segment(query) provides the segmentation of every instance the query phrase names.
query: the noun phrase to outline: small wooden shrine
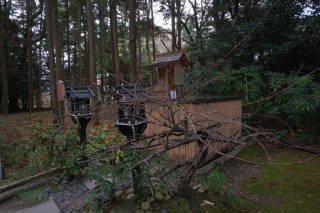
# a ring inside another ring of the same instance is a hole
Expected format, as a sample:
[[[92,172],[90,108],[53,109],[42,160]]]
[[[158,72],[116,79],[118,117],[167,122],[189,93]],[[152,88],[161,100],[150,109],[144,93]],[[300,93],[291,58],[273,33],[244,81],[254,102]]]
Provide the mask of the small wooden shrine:
[[[189,51],[185,49],[186,50],[181,50],[172,52],[155,55],[155,61],[151,64],[140,68],[149,68],[151,72],[150,71],[151,83],[151,88],[155,95],[162,98],[166,99],[170,97],[173,99],[177,99],[177,86],[184,86],[183,77],[183,67],[190,65],[188,60],[185,54]]]
[[[201,125],[205,125],[209,122],[218,121],[225,124],[217,128],[217,137],[222,137],[218,133],[224,135],[224,138],[237,138],[241,137],[242,96],[193,96],[195,97],[189,96],[183,98],[183,101],[179,102],[180,113],[176,113],[172,119],[174,119],[173,123],[178,123],[187,116],[189,118],[197,120],[201,120]],[[180,87],[184,86],[183,77],[183,67],[189,65],[189,62],[185,54],[188,50],[180,50],[172,52],[156,55],[154,63],[140,68],[150,68],[151,85],[151,89],[154,94],[161,99],[164,99],[175,102],[178,97],[177,90]],[[150,113],[148,124],[144,134],[149,135],[156,134],[163,131],[167,131],[167,128],[157,124],[160,122],[167,122],[167,118],[171,116],[165,103],[149,101],[145,103],[145,111]],[[199,149],[197,141],[181,147],[178,147],[168,151],[166,154],[168,158],[178,161],[184,161],[193,158],[197,153]],[[211,145],[216,149],[219,150],[227,144],[222,140]],[[183,136],[170,136],[170,138],[178,138]],[[187,126],[191,126],[191,122],[188,122]],[[211,153],[212,149],[208,152]]]

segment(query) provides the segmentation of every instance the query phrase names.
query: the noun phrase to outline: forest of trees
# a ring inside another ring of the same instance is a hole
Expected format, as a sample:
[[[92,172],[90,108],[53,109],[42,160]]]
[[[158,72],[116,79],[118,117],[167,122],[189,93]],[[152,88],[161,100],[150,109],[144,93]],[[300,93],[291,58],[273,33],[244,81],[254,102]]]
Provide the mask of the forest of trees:
[[[246,95],[242,102],[246,104],[266,98],[266,100],[245,106],[245,110],[253,110],[266,114],[277,115],[297,128],[310,132],[317,132],[320,127],[320,76],[318,71],[312,72],[320,66],[320,42],[319,38],[320,8],[319,0],[163,0],[13,0],[0,0],[0,37],[1,89],[0,98],[3,114],[21,111],[18,102],[22,101],[24,110],[34,111],[34,101],[41,110],[41,94],[50,93],[53,101],[57,99],[55,85],[57,80],[63,80],[67,86],[92,85],[96,92],[97,79],[101,82],[99,88],[102,95],[111,92],[114,85],[136,83],[136,77],[149,70],[140,70],[140,66],[152,63],[155,54],[182,49],[189,49],[187,56],[192,65],[184,70],[185,87],[191,86],[195,94],[224,95]],[[155,14],[162,18],[164,27],[155,25]],[[53,110],[58,109],[58,102],[52,101]],[[233,51],[229,53],[244,38],[246,39]],[[316,125],[310,125],[310,119],[315,121]],[[277,93],[290,86],[285,92]],[[292,85],[303,78],[299,84]],[[198,84],[192,84],[199,79]],[[218,65],[211,69],[219,61]]]

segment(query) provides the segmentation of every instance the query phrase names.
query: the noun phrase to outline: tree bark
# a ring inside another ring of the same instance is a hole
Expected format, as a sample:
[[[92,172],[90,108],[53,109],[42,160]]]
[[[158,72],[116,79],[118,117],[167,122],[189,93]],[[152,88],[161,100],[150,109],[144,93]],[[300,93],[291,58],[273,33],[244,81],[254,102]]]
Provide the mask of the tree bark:
[[[189,186],[191,179],[195,172],[199,164],[204,160],[208,153],[208,149],[205,145],[199,152],[200,157],[201,158],[192,160],[192,162],[187,164],[185,168],[181,174],[184,174],[179,178],[178,189],[179,195],[187,199],[187,200],[192,212],[197,213],[202,213],[201,207],[194,194],[192,189]],[[201,147],[202,142],[198,141],[199,147]],[[186,132],[188,129],[188,125],[185,125]]]
[[[114,81],[114,85],[120,85],[121,80],[120,79],[121,75],[120,74],[119,57],[118,44],[117,25],[116,6],[114,2],[114,0],[110,0],[109,2],[110,12],[110,31],[111,35],[112,53],[113,65]]]
[[[69,75],[68,84],[71,85],[72,77],[71,73],[70,58],[70,51],[69,36],[69,5],[68,1],[66,1],[66,5],[67,11],[66,10],[67,16],[67,46],[68,62],[68,73]]]
[[[53,117],[55,117],[56,116],[58,112],[57,107],[57,97],[56,84],[55,86],[56,80],[55,66],[54,55],[53,34],[52,27],[52,20],[51,1],[49,0],[45,0],[45,8],[46,24],[47,38],[48,42],[49,56],[49,60],[50,80],[51,98],[51,102]]]
[[[78,33],[79,37],[78,44],[79,54],[78,52],[79,56],[78,55],[79,59],[79,80],[80,78],[79,86],[82,86],[82,80],[83,82],[82,75],[82,55],[81,38],[81,0],[78,0]]]
[[[138,0],[138,26],[137,28],[138,42],[139,55],[138,60],[138,66],[137,75],[140,77],[141,72],[140,74],[141,60],[141,39],[140,24],[140,0]]]
[[[32,63],[32,44],[31,33],[30,12],[31,12],[30,5],[31,4],[30,0],[27,0],[26,3],[26,12],[27,30],[28,49],[28,64],[29,86],[29,106],[28,104],[29,109],[29,113],[33,113],[34,112],[33,97],[33,82]]]
[[[150,29],[147,29],[146,36],[146,48],[148,57],[148,61],[150,65],[152,62],[151,55],[151,51],[149,43],[149,35],[148,30]],[[149,17],[150,11],[149,4],[148,0],[144,1],[146,2],[147,8],[147,25],[149,26],[150,19]]]
[[[6,63],[4,46],[4,42],[3,27],[2,9],[1,0],[0,3],[0,53],[2,76],[3,91],[2,102],[2,114],[8,114],[8,91],[7,78]]]
[[[42,100],[41,83],[41,74],[42,70],[41,61],[41,51],[42,41],[40,38],[39,51],[39,68],[38,79],[39,77],[38,82],[38,106],[40,112],[42,109]],[[40,32],[39,34],[41,39],[42,33],[41,29],[42,27],[42,7],[41,9],[40,26]]]
[[[181,37],[182,37],[181,32],[181,0],[177,0],[177,22],[178,34],[177,49],[177,50],[181,50],[182,46]]]
[[[94,32],[93,25],[94,27],[93,18],[93,13],[92,9],[91,2],[90,0],[86,0],[86,8],[87,20],[89,48],[90,49],[89,54],[89,61],[90,65],[89,69],[90,75],[90,86],[93,86],[93,91],[98,97],[97,80],[95,57],[95,51],[94,36]],[[100,107],[96,106],[93,111],[96,114],[93,118],[93,125],[95,126],[99,126],[99,108]],[[98,104],[98,98],[96,97],[91,99],[93,99],[93,104]]]
[[[175,52],[176,47],[175,26],[175,0],[171,0],[171,11],[172,15],[171,13],[172,25],[172,47],[171,47],[173,52],[174,50]]]
[[[135,7],[136,1],[134,0],[130,0],[130,11],[129,30],[129,39],[130,57],[130,83],[132,84],[136,83],[137,79],[137,64],[136,45],[136,34],[135,30],[136,26],[136,11]]]
[[[105,94],[106,96],[108,92],[107,89],[107,80],[106,63],[106,50],[105,52],[106,47],[105,32],[104,15],[103,5],[103,1],[101,1],[100,10],[100,22],[101,40],[101,64],[102,68],[101,79],[103,75],[104,77],[104,82],[105,90],[106,90]],[[101,80],[101,86],[103,89],[103,83]]]
[[[221,21],[219,15],[219,13],[220,1],[214,0],[213,3],[213,14],[214,22],[216,26],[216,30],[221,30],[222,28]]]
[[[153,5],[152,0],[150,0],[151,15],[152,23],[152,39],[153,55],[153,61],[155,61],[156,48],[155,45],[155,36],[154,38],[155,33],[154,22]]]
[[[60,30],[58,16],[58,0],[52,0],[52,14],[54,33],[54,39],[56,58],[56,82],[59,80],[63,80],[62,67],[61,59],[62,59],[61,45],[60,34]],[[59,120],[62,124],[63,120],[63,101],[58,101],[58,112]]]

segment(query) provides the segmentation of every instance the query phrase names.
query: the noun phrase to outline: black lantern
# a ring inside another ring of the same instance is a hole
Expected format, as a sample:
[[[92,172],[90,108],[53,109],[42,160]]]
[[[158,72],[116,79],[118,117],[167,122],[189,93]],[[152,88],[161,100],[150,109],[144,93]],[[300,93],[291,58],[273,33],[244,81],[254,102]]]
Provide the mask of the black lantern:
[[[72,119],[74,122],[79,124],[79,128],[80,138],[81,142],[86,142],[86,132],[87,124],[90,122],[91,118],[94,114],[91,110],[90,103],[90,99],[97,96],[93,93],[92,88],[94,87],[83,86],[79,86],[81,87],[66,87],[66,93],[69,98],[70,96],[71,102],[71,112],[69,115]],[[86,158],[82,159],[85,160]]]
[[[116,91],[114,96],[117,100],[118,106],[118,116],[119,118],[115,124],[118,128],[120,132],[130,138],[136,139],[136,137],[140,137],[146,128],[148,119],[145,114],[144,99],[152,94],[139,84],[135,84],[131,85],[123,85],[115,86]]]
[[[66,87],[66,92],[68,97],[70,97],[71,101],[71,116],[78,116],[76,117],[83,116],[92,116],[93,114],[90,109],[90,100],[92,97],[96,97],[92,90],[93,87],[83,86],[79,87]]]

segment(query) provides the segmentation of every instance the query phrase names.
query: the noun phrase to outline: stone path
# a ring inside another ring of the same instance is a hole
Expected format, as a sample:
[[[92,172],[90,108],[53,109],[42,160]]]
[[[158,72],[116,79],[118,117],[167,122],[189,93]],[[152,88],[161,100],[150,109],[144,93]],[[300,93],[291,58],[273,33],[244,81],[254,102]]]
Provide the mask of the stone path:
[[[20,210],[15,212],[16,213],[59,213],[60,211],[59,209],[53,200],[50,200],[46,202],[33,207]]]
[[[75,213],[83,211],[85,206],[86,206],[87,202],[84,198],[85,195],[92,193],[91,189],[92,189],[96,186],[94,182],[89,184],[87,180],[83,180],[79,181],[78,179],[74,179],[69,186],[62,187],[60,192],[55,193],[50,187],[45,188],[44,193],[39,195],[37,199],[41,200],[46,197],[49,197],[50,200],[44,203],[42,203],[33,207],[24,209],[14,212],[15,213],[58,213],[62,212],[67,213]]]
[[[30,208],[25,208],[13,213],[61,213],[59,212],[68,213],[76,213],[84,211],[84,208],[89,204],[87,200],[85,200],[84,196],[92,193],[92,189],[96,188],[98,185],[95,184],[96,180],[91,181],[83,178],[84,179],[75,179],[69,182],[68,186],[61,188],[60,192],[56,192],[49,186],[44,189],[44,193],[39,195],[37,199],[41,200],[44,198],[49,197],[50,200]],[[124,179],[121,183],[117,185],[116,190],[127,187],[133,182],[132,178],[132,174],[130,172]],[[103,195],[104,202],[107,202],[109,199],[107,195]],[[111,172],[105,179],[109,181],[113,181],[111,180]],[[56,181],[56,185],[59,183],[60,179],[58,176],[54,180]],[[68,183],[68,181],[62,179],[61,183]]]

